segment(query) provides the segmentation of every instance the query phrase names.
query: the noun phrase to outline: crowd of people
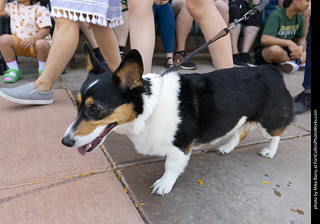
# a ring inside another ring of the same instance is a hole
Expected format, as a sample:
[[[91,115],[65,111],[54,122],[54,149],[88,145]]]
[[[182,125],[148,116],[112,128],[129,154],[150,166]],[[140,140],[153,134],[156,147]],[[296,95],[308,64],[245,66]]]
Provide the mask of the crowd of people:
[[[173,55],[180,54],[186,56],[186,41],[194,21],[199,25],[205,39],[209,40],[221,30],[240,18],[249,10],[261,3],[261,0],[150,0],[143,1],[123,0],[84,0],[77,3],[73,1],[47,0],[18,0],[8,3],[4,0],[0,0],[0,16],[10,16],[10,22],[11,34],[4,34],[0,36],[0,50],[8,68],[2,79],[6,83],[16,82],[23,76],[16,60],[16,56],[25,56],[37,58],[39,62],[38,77],[35,82],[15,88],[8,88],[0,89],[0,96],[17,103],[32,104],[49,104],[53,102],[53,83],[58,79],[77,48],[79,37],[79,27],[84,32],[97,58],[111,70],[115,71],[124,55],[124,50],[129,36],[131,48],[138,49],[142,56],[145,74],[151,72],[152,60],[155,42],[155,23],[163,42],[166,56],[163,64],[168,68],[173,66]],[[291,73],[305,67],[304,91],[295,98],[297,110],[302,111],[311,107],[311,0],[271,0],[263,12],[258,13],[231,30],[229,35],[217,41],[208,47],[215,70],[239,66],[254,66],[266,64],[275,64],[284,72]],[[185,69],[196,69],[197,65],[191,61],[185,61],[180,68]],[[52,41],[50,33],[52,17],[54,18],[55,26]]]

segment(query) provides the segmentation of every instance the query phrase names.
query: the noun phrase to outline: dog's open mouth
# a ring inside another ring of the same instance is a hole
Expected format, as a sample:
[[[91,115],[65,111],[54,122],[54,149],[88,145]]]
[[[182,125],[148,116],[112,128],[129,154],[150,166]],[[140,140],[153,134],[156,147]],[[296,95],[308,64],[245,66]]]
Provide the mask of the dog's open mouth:
[[[111,131],[117,124],[117,122],[115,122],[108,125],[107,126],[101,133],[99,136],[92,141],[87,144],[80,147],[78,147],[78,151],[81,155],[85,156],[87,152],[90,152],[94,150],[101,144],[104,139]]]

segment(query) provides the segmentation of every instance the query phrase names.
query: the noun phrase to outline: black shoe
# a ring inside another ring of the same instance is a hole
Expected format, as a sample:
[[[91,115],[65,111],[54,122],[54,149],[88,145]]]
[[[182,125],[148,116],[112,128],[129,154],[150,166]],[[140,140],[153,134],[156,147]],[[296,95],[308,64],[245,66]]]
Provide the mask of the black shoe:
[[[294,112],[295,114],[299,114],[311,109],[311,89],[305,89],[305,90],[301,92],[301,93],[294,97]]]
[[[125,55],[125,46],[119,46],[119,48],[121,60],[123,60],[123,59]]]
[[[253,67],[257,66],[252,62],[250,58],[249,53],[240,53],[240,57],[242,61],[243,62],[247,65],[245,66]]]
[[[180,66],[180,69],[191,70],[193,70],[197,68],[197,66],[194,62],[187,60]],[[185,51],[178,51],[180,52],[176,52],[174,55],[174,56],[178,54],[180,54],[184,57],[186,57],[186,55]]]
[[[94,50],[93,48],[93,53],[95,56],[103,66],[107,68],[108,71],[110,71],[110,70],[107,64],[104,59],[102,54],[101,53],[99,48],[95,48]]]
[[[233,54],[233,62],[235,67],[245,67],[249,66],[242,60],[241,54]]]
[[[120,56],[122,61],[124,57],[125,56],[125,52],[124,51],[120,51]]]
[[[169,63],[169,60],[173,60],[173,57],[170,57],[166,58],[166,60],[164,66],[168,69],[174,65],[173,63]]]

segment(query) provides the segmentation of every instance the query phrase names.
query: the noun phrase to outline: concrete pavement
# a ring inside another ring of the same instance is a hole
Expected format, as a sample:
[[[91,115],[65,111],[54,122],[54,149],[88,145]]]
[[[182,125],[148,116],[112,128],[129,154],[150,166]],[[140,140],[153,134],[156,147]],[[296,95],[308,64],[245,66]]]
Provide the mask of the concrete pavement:
[[[136,153],[132,144],[125,136],[111,134],[103,145],[103,150],[98,150],[82,158],[76,150],[64,147],[60,142],[65,130],[75,117],[76,111],[71,98],[76,95],[86,77],[85,60],[80,53],[76,58],[77,68],[69,68],[55,86],[55,101],[53,105],[35,107],[18,105],[0,99],[0,114],[1,118],[0,139],[0,223],[162,223],[310,223],[311,174],[310,176],[311,118],[310,111],[297,116],[294,122],[285,132],[280,143],[278,151],[274,159],[267,159],[256,154],[267,144],[260,132],[253,132],[230,155],[221,155],[216,152],[217,146],[207,145],[193,153],[185,173],[180,176],[170,194],[164,197],[154,197],[149,187],[164,173],[164,158],[142,156]],[[36,79],[37,62],[33,59],[18,57],[24,76],[18,83],[10,85],[0,82],[0,87],[18,86]],[[296,95],[302,91],[303,71],[290,75],[284,73],[284,79],[291,94]],[[198,65],[196,72],[207,72],[213,70],[209,55],[198,55],[194,60]],[[160,74],[164,69],[164,55],[155,55],[152,71]]]

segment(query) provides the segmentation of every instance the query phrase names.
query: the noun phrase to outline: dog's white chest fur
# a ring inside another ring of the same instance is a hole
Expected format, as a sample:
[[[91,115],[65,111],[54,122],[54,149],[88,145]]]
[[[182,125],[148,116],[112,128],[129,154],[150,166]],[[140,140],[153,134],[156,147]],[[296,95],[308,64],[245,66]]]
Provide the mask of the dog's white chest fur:
[[[143,113],[138,116],[133,122],[118,127],[114,132],[121,134],[126,134],[134,144],[137,151],[142,154],[152,155],[165,156],[172,146],[172,145],[176,131],[180,122],[179,111],[179,101],[178,97],[180,90],[179,74],[175,73],[171,73],[162,78],[155,74],[148,74],[142,77],[150,80],[152,84],[151,91],[151,95],[143,95],[143,99],[144,103],[143,108]]]

